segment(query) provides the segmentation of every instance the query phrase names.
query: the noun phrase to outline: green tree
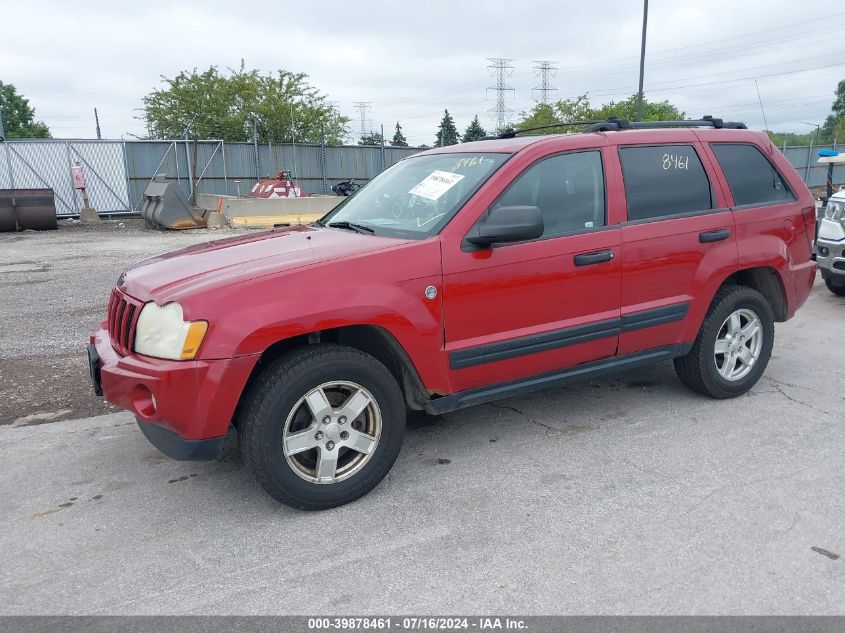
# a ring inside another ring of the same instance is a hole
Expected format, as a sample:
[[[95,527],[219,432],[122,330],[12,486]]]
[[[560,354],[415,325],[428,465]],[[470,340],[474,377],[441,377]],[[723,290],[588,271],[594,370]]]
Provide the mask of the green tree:
[[[532,110],[520,113],[522,119],[515,124],[515,129],[525,129],[534,127],[551,125],[575,121],[592,120],[589,98],[585,94],[572,99],[564,99],[550,104],[542,103],[536,104]],[[537,135],[556,131],[552,129],[547,131],[537,131]],[[575,130],[576,128],[571,127],[562,129]]]
[[[36,121],[34,117],[34,109],[29,106],[29,100],[18,94],[14,85],[0,81],[0,114],[2,114],[3,125],[5,132],[5,138],[9,139],[22,138],[52,138],[48,126],[40,121]]]
[[[841,80],[838,84],[834,93],[835,99],[831,108],[831,113],[825,120],[820,131],[820,137],[824,143],[841,142],[845,137],[842,133],[845,133],[845,80]]]
[[[448,111],[448,109],[444,109],[444,115],[439,126],[435,142],[434,147],[443,147],[458,144],[459,140],[458,132],[453,118]]]
[[[397,120],[395,128],[395,132],[390,144],[396,147],[407,147],[408,145],[407,140],[402,131],[402,128],[399,122]]]
[[[324,133],[328,144],[340,144],[346,133],[348,120],[326,103],[326,97],[308,83],[306,74],[280,70],[266,75],[256,70],[246,70],[242,61],[240,68],[221,73],[215,65],[204,71],[182,71],[173,78],[162,77],[165,87],[154,90],[144,97],[144,118],[152,138],[182,138],[187,126],[192,139],[221,139],[229,141],[246,141],[252,139],[253,125],[258,129],[259,142],[319,142]]]
[[[827,116],[824,122],[818,130],[811,129],[801,133],[767,131],[770,139],[775,145],[780,147],[784,145],[803,146],[822,144],[841,143],[845,140],[845,80],[841,80],[833,94],[835,98],[831,108],[831,114]]]
[[[383,142],[383,138],[381,134],[373,131],[368,134],[362,136],[358,141],[358,145],[370,146],[374,145],[378,145],[380,146]]]
[[[785,144],[789,146],[808,146],[811,142],[815,144],[819,143],[815,130],[805,133],[778,132],[766,131],[772,143],[781,148]]]
[[[612,101],[592,111],[592,117],[596,120],[604,120],[612,116],[633,121],[637,120],[636,116],[637,108],[637,93],[624,100],[617,102]],[[651,101],[644,98],[642,108],[642,121],[683,120],[686,114],[667,100],[659,101]]]
[[[467,142],[475,141],[487,136],[487,133],[480,123],[478,116],[476,114],[467,127],[462,138],[462,142],[466,143]]]
[[[592,106],[587,94],[571,99],[565,99],[549,104],[538,104],[530,111],[521,113],[522,119],[516,124],[515,129],[525,129],[533,127],[567,123],[578,121],[601,121],[613,116],[630,120],[636,120],[637,94],[618,102],[611,101],[597,108]],[[685,117],[684,112],[666,100],[662,101],[650,101],[644,98],[642,119],[646,121],[667,120],[679,120]],[[586,126],[563,126],[560,131],[582,131]],[[535,132],[539,134],[556,132],[552,129]]]

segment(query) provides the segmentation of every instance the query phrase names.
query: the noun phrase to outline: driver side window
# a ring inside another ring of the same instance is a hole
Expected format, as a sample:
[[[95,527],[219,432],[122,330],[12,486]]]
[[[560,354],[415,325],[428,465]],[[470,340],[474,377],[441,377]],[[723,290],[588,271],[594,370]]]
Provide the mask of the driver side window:
[[[543,239],[606,226],[605,183],[601,155],[598,149],[557,155],[538,161],[516,179],[494,204],[495,207],[525,205],[538,207],[543,215],[544,227]]]

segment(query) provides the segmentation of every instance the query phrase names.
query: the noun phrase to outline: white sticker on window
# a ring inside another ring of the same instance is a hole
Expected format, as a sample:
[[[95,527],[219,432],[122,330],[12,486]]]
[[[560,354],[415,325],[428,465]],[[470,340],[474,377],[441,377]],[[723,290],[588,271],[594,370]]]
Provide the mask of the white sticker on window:
[[[436,201],[457,183],[465,177],[459,174],[444,171],[436,170],[412,188],[408,193],[412,195],[416,195],[431,200]]]

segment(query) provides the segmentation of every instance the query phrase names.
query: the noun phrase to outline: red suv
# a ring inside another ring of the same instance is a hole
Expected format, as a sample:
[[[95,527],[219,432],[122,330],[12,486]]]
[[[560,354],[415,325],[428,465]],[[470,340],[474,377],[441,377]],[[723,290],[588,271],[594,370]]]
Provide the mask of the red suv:
[[[407,408],[436,414],[672,358],[681,381],[696,392],[720,399],[741,395],[757,383],[771,355],[775,323],[789,319],[809,295],[817,271],[811,253],[815,224],[815,202],[799,176],[763,133],[746,130],[744,125],[709,118],[699,121],[651,124],[657,130],[615,119],[578,134],[497,138],[422,152],[386,170],[314,225],[269,231],[191,247],[144,261],[121,274],[109,304],[108,319],[90,339],[89,359],[96,392],[134,414],[143,433],[159,450],[176,459],[214,459],[230,426],[237,428],[243,457],[267,492],[281,502],[307,509],[329,508],[364,496],[387,474],[401,449]]]

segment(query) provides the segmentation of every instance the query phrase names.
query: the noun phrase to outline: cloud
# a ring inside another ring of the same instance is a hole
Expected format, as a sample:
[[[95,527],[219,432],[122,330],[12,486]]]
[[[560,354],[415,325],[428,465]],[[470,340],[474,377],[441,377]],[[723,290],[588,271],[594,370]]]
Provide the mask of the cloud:
[[[399,119],[411,143],[431,143],[444,107],[450,109],[462,129],[476,113],[489,128],[494,98],[488,56],[513,58],[514,71],[507,81],[515,90],[506,103],[516,114],[532,107],[532,88],[540,83],[533,68],[533,60],[556,60],[559,70],[551,82],[560,98],[589,93],[594,104],[625,97],[636,91],[642,5],[628,0],[608,0],[578,5],[542,0],[522,4],[492,0],[484,3],[431,1],[427,3],[365,1],[355,4],[320,0],[296,7],[255,2],[232,3],[214,0],[166,5],[156,3],[88,2],[85,7],[55,0],[37,0],[4,8],[4,44],[0,52],[0,79],[16,85],[58,137],[93,137],[93,108],[98,107],[104,134],[115,139],[128,132],[141,135],[144,126],[137,118],[143,94],[183,69],[245,65],[268,71],[278,68],[307,73],[313,83],[355,121],[354,101],[372,102],[369,118],[389,131]],[[645,91],[649,98],[668,99],[693,116],[708,114],[746,121],[751,127],[764,127],[754,82],[756,76],[770,128],[797,132],[811,129],[801,122],[820,122],[829,112],[835,85],[845,74],[845,62],[840,53],[843,12],[831,13],[831,3],[748,0],[741,3],[716,0],[705,5],[654,0],[650,4]]]

